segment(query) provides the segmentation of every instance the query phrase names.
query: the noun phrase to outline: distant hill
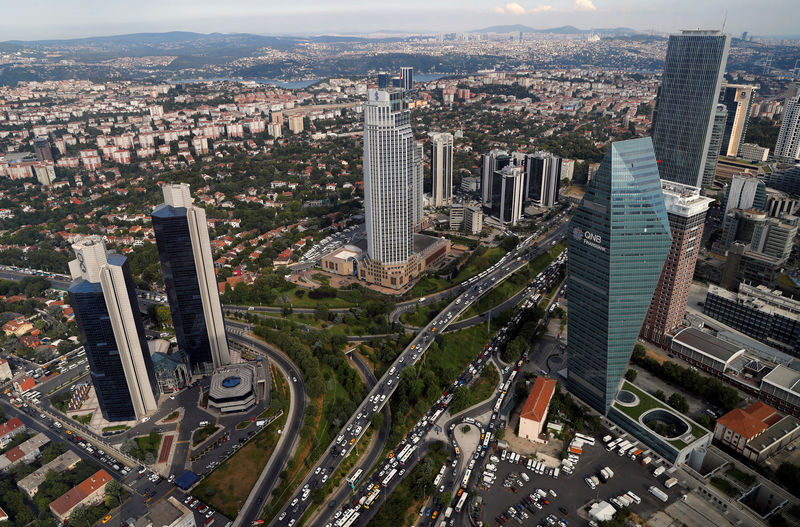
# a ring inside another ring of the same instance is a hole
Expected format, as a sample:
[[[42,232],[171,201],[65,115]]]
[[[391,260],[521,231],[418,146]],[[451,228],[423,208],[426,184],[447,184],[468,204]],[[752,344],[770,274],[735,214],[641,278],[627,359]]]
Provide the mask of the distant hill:
[[[631,28],[622,27],[618,28],[602,28],[580,29],[570,25],[552,28],[537,29],[525,25],[518,24],[514,25],[502,25],[492,26],[472,31],[476,33],[505,33],[518,32],[529,33],[552,34],[565,34],[585,35],[594,33],[603,36],[627,36],[636,34],[639,32]]]

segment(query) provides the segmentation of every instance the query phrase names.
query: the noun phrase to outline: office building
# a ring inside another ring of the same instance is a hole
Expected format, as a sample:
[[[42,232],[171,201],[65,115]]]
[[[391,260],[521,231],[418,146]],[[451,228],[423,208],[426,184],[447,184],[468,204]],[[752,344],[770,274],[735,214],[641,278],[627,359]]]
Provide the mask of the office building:
[[[48,161],[52,162],[53,158],[52,151],[49,139],[46,137],[37,137],[34,141],[34,150],[36,157],[38,161]]]
[[[408,91],[413,89],[413,67],[407,67],[401,67],[400,70],[401,86],[403,90]]]
[[[377,75],[377,81],[378,89],[386,89],[390,87],[391,77],[389,73],[385,72],[379,72]]]
[[[777,349],[800,357],[800,301],[785,297],[778,290],[771,290],[763,284],[755,287],[741,282],[737,292],[732,292],[710,284],[703,308],[705,314],[743,333]]]
[[[567,280],[570,297],[570,331],[568,347],[568,389],[602,414],[607,412],[619,386],[670,248],[671,234],[651,138],[641,138],[612,143],[595,177],[588,185],[584,196],[571,221],[568,242],[569,259]]]
[[[450,207],[449,214],[449,226],[451,230],[463,230],[471,234],[480,234],[483,227],[483,212],[481,206],[476,203],[464,203],[462,204],[454,204]]]
[[[128,260],[124,256],[107,251],[103,239],[98,236],[90,236],[72,245],[78,259],[68,262],[73,281],[68,291],[89,364],[90,376],[103,417],[109,421],[126,421],[140,418],[157,410],[157,384],[141,318],[138,301]]]
[[[716,171],[718,161],[727,117],[727,110],[724,105],[718,104],[715,112],[712,127],[712,132],[709,144],[709,148],[706,159],[702,179],[702,184],[704,188],[712,185]]]
[[[768,159],[770,149],[762,147],[756,144],[750,143],[742,143],[739,156],[746,161],[754,163],[765,163]]]
[[[504,224],[516,225],[522,217],[522,212],[524,177],[521,167],[507,165],[503,169],[495,171],[492,181],[492,188],[490,214]]]
[[[671,245],[643,324],[641,330],[642,337],[660,346],[664,345],[667,334],[682,324],[699,251],[701,247],[706,216],[709,205],[715,200],[700,195],[700,189],[662,180],[662,189],[672,238]]]
[[[717,421],[714,428],[714,439],[754,463],[761,463],[800,436],[800,422],[797,418],[790,416],[781,416],[776,409],[761,402],[757,401],[745,408],[736,408],[721,416]]]
[[[731,84],[724,83],[720,95],[719,102],[725,105],[727,114],[721,145],[720,155],[732,157],[740,156],[751,112],[754,92],[758,86]]]
[[[452,204],[453,184],[453,136],[449,133],[435,133],[431,135],[431,149],[432,203],[433,207],[440,207]]]
[[[719,31],[692,30],[670,36],[665,61],[662,83],[657,96],[653,119],[652,138],[661,178],[680,183],[698,187],[702,185],[709,149],[717,104],[731,38]]]
[[[526,155],[524,163],[525,169],[525,180],[524,199],[531,199],[537,206],[548,208],[558,203],[561,172],[562,158],[547,152],[541,151],[530,155]]]
[[[422,146],[414,140],[410,122],[410,112],[402,90],[368,90],[368,102],[364,106],[364,184],[368,263],[368,281],[388,282],[398,289],[407,285],[411,272],[408,266],[414,254],[413,235],[422,218]]]
[[[130,527],[196,527],[195,515],[193,511],[173,496],[169,496],[168,498],[157,501],[153,506],[149,508],[146,515]],[[211,525],[210,520],[205,520],[206,525]]]
[[[791,195],[800,196],[800,163],[791,167],[785,169],[777,170],[767,175],[766,182],[767,187],[779,190],[787,193]]]
[[[763,210],[766,202],[766,185],[762,180],[754,177],[742,176],[733,176],[729,182],[725,187],[725,197],[723,215],[733,209],[750,209]]]
[[[779,218],[769,217],[764,211],[733,209],[726,214],[724,220],[721,241],[725,250],[729,249],[734,242],[742,242],[748,251],[764,254],[782,263],[787,261],[791,253],[793,242],[798,230],[798,222],[795,216],[786,216]]]
[[[492,182],[495,172],[499,171],[510,164],[512,160],[510,155],[505,151],[497,149],[493,149],[487,154],[482,154],[481,181],[481,188],[482,202],[484,206],[490,206],[492,198]]]
[[[151,216],[166,291],[179,350],[187,354],[192,374],[204,374],[231,362],[210,244],[205,210],[193,205],[189,184],[167,184],[163,186],[164,203],[156,207]]]
[[[784,110],[780,129],[775,148],[774,155],[775,159],[780,162],[790,164],[800,163],[800,93],[787,98],[784,104]]]
[[[784,192],[774,189],[766,188],[766,202],[764,209],[770,217],[794,216],[800,209],[800,197],[794,196],[790,196]]]

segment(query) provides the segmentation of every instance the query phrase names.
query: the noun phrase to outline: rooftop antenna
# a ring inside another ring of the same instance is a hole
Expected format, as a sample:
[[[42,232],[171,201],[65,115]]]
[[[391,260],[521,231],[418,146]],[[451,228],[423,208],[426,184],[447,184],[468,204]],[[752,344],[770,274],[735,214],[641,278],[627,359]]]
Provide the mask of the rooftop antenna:
[[[727,20],[727,16],[728,12],[726,8],[725,12],[721,31],[724,32]]]

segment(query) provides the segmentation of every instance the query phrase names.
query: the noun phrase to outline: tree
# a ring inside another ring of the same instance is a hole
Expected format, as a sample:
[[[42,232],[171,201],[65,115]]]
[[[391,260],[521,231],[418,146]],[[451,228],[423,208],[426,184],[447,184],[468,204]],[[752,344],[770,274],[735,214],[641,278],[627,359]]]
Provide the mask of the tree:
[[[689,409],[689,405],[686,399],[683,395],[676,392],[671,395],[668,400],[668,404],[677,410],[682,413],[686,413]]]
[[[658,399],[662,401],[666,401],[666,394],[661,390],[656,390],[653,395]]]
[[[631,382],[634,382],[638,374],[637,370],[632,369],[628,369],[625,374],[625,379]]]
[[[116,480],[113,479],[107,483],[105,489],[105,501],[106,505],[110,508],[116,507],[117,505],[121,504],[121,497],[123,489],[121,484]]]
[[[81,505],[74,509],[70,514],[69,519],[69,524],[77,527],[84,524],[88,527],[91,527],[91,520],[90,515],[88,510],[85,506]]]

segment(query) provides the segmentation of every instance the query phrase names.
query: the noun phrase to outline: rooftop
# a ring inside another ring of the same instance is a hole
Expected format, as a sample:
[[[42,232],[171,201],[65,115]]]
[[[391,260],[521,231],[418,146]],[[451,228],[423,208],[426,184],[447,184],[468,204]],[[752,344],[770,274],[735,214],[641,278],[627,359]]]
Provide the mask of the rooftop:
[[[742,347],[738,347],[717,338],[701,331],[693,327],[689,327],[680,331],[674,336],[673,340],[696,351],[712,357],[720,361],[727,363],[738,355],[740,355],[746,350]]]
[[[722,416],[717,420],[717,424],[721,425],[731,430],[749,441],[767,430],[772,421],[774,425],[773,416],[777,414],[777,410],[759,401],[744,409],[737,408],[729,412]]]
[[[766,382],[788,391],[800,396],[800,372],[794,370],[782,365],[777,365],[770,373],[765,376],[762,382]]]
[[[539,375],[534,383],[530,393],[520,414],[520,418],[525,418],[541,422],[546,414],[549,403],[554,393],[557,382],[553,379],[549,379]]]
[[[800,427],[800,420],[792,416],[785,416],[776,423],[771,426],[762,434],[748,442],[748,446],[754,450],[758,451],[769,446],[790,433]]]

